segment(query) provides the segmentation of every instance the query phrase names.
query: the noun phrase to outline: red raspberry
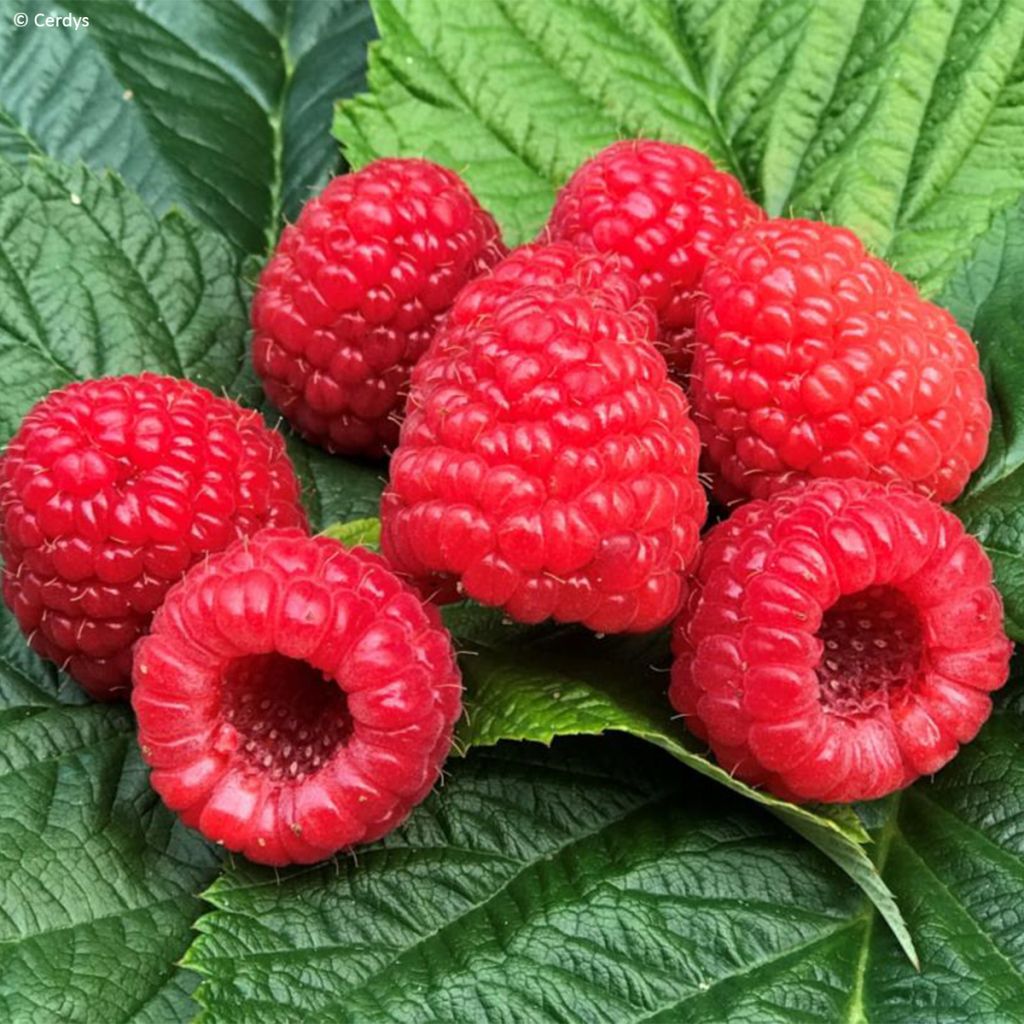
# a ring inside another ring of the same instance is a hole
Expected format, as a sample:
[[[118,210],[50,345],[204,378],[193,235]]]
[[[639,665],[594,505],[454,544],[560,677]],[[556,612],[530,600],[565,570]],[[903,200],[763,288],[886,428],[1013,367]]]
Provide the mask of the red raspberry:
[[[607,291],[594,261],[603,259],[614,276],[614,260],[595,256],[578,259],[579,274],[538,273],[538,282],[508,290],[506,275],[526,275],[518,260],[556,265],[569,250],[562,246],[514,254],[509,263],[471,285],[458,301],[430,353],[416,366],[401,442],[391,464],[391,482],[382,500],[383,548],[392,562],[428,587],[459,579],[465,594],[527,623],[551,617],[607,632],[651,630],[669,619],[680,603],[682,569],[695,553],[706,504],[697,476],[698,438],[682,389],[666,379],[666,366],[652,344],[655,326],[649,307],[637,303],[636,285],[623,276]]]
[[[671,699],[695,734],[708,741],[722,767],[787,799],[845,802],[878,798],[944,766],[978,730],[992,709],[988,694],[1005,683],[1012,646],[1003,632],[1001,603],[984,550],[951,513],[908,490],[860,481],[821,480],[742,507],[706,537],[688,609],[675,624]]]
[[[130,683],[132,644],[145,630],[168,588],[198,559],[265,525],[305,525],[297,481],[280,436],[266,427],[258,415],[185,380],[146,374],[75,383],[51,393],[29,412],[0,462],[0,548],[4,561],[4,598],[35,651],[65,667],[95,699],[121,696]]]
[[[263,271],[252,309],[254,365],[269,398],[307,440],[342,454],[380,456],[398,440],[398,419],[409,374],[462,285],[505,255],[497,226],[455,172],[421,159],[385,159],[334,180],[305,206],[295,225],[285,228],[275,253]]]
[[[908,281],[878,259],[871,258],[851,231],[803,220],[775,220],[740,230],[708,265],[702,284],[708,300],[701,307],[691,393],[720,497],[728,501],[744,495],[763,497],[806,477],[850,477],[910,483],[915,490],[944,502],[955,498],[984,457],[991,421],[976,349],[947,312],[922,299]]]
[[[567,284],[604,291],[607,301],[618,303],[625,311],[637,303],[637,287],[635,281],[614,255],[582,251],[568,242],[526,244],[515,249],[486,274],[465,286],[457,296],[449,313],[449,319],[464,324],[471,323],[484,314],[491,314],[515,293],[526,287],[540,286],[555,290]],[[452,333],[441,330],[435,335],[428,352],[435,357]]]
[[[318,862],[345,847],[377,839],[398,825],[435,785],[461,708],[461,683],[450,640],[435,609],[423,604],[376,556],[323,537],[308,537],[296,530],[265,530],[196,566],[170,593],[137,651],[132,702],[138,718],[140,743],[155,789],[186,824],[254,861],[275,865]]]
[[[458,296],[453,306],[452,316],[467,322],[483,312],[490,313],[511,295],[525,287],[540,286],[553,289],[569,284],[604,292],[610,301],[616,302],[625,310],[637,303],[637,287],[631,274],[624,268],[622,260],[614,255],[582,250],[568,242],[528,244],[518,247],[502,260],[483,278],[466,286]]]
[[[614,143],[580,166],[560,193],[547,227],[547,237],[619,255],[626,267],[637,276],[643,296],[653,302],[658,315],[662,345],[673,373],[682,378],[689,369],[693,344],[693,328],[701,275],[707,260],[739,227],[764,215],[758,206],[746,197],[737,179],[717,169],[707,156],[687,147],[653,140],[635,139]]]

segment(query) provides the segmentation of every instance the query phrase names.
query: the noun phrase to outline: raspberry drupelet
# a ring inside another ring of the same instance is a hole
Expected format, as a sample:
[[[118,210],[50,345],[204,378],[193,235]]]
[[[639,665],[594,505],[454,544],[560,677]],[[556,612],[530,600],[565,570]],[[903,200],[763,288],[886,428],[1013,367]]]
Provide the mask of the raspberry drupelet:
[[[155,789],[186,824],[251,860],[272,865],[316,862],[350,846],[375,840],[395,828],[434,786],[451,744],[453,726],[461,710],[461,683],[450,640],[437,613],[398,579],[378,556],[295,530],[265,530],[196,566],[173,588],[136,653],[132,701],[139,723],[139,740]]]
[[[420,357],[461,287],[506,254],[496,224],[455,172],[422,159],[383,159],[334,180],[305,206],[296,223],[285,228],[276,250],[261,276],[252,311],[254,364],[269,399],[307,440],[340,454],[378,457],[394,447],[410,369]]]
[[[694,320],[700,280],[706,261],[738,228],[763,216],[761,209],[744,194],[742,186],[731,174],[718,170],[706,155],[689,147],[647,139],[629,139],[612,144],[581,165],[560,192],[544,236],[549,239],[569,241],[579,247],[618,255],[626,269],[636,277],[643,296],[654,304],[659,323],[659,343],[676,378],[684,379],[692,358]]]
[[[946,503],[958,496],[985,455],[992,420],[975,346],[948,312],[921,298],[912,285],[885,263],[868,255],[854,233],[814,221],[779,219],[741,229],[708,264],[701,287],[707,296],[699,312],[691,394],[718,497],[725,501],[766,496],[804,478],[833,477],[905,482],[921,493]]]
[[[464,289],[430,352],[415,369],[406,419],[382,503],[382,546],[389,560],[427,590],[451,596],[452,583],[481,603],[501,607],[515,620],[579,622],[599,632],[647,631],[672,617],[681,599],[681,572],[694,556],[707,505],[697,478],[698,438],[683,391],[667,378],[666,363],[653,346],[654,318],[631,279],[618,273],[618,259],[597,254],[575,255],[565,244],[528,248]]]
[[[671,701],[693,733],[708,741],[722,767],[787,799],[847,802],[879,798],[941,768],[975,735],[992,710],[989,694],[1006,681],[1012,647],[1002,626],[1002,606],[986,553],[952,513],[907,489],[854,480],[822,480],[743,505],[706,537],[687,607],[675,624]]]
[[[35,651],[63,667],[96,699],[124,696],[130,684],[132,645],[145,630],[169,587],[197,560],[264,526],[305,526],[299,485],[280,436],[266,427],[259,415],[188,381],[146,373],[75,383],[51,393],[28,413],[0,462],[0,547],[4,562],[4,598]]]

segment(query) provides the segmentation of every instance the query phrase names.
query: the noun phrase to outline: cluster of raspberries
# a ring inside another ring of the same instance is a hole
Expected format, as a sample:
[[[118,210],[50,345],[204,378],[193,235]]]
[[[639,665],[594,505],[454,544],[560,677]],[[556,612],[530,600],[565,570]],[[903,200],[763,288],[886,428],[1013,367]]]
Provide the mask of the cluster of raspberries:
[[[672,704],[730,772],[788,799],[845,802],[879,797],[943,766],[984,723],[1011,656],[988,557],[941,503],[955,499],[984,455],[992,419],[974,345],[956,323],[844,229],[805,220],[771,219],[701,153],[670,143],[637,140],[615,143],[582,165],[565,186],[539,239],[508,252],[495,223],[456,173],[423,160],[382,160],[331,182],[283,232],[253,301],[253,361],[269,398],[302,436],[334,453],[392,460],[381,507],[382,557],[309,533],[283,440],[255,414],[188,382],[148,374],[76,383],[49,395],[30,412],[0,461],[0,520],[5,599],[34,649],[66,669],[97,699],[131,695],[153,784],[170,807],[212,839],[263,863],[313,862],[392,830],[436,783],[461,708],[461,685],[452,645],[434,605],[466,596],[528,624],[553,619],[605,633],[673,629]],[[701,538],[707,507],[699,466],[731,515]]]

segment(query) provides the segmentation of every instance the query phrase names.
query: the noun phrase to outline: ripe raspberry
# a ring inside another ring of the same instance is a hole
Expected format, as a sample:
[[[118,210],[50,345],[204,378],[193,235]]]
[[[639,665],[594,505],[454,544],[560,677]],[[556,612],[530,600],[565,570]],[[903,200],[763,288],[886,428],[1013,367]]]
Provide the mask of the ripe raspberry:
[[[567,241],[546,244],[538,243],[523,245],[515,249],[487,273],[466,285],[458,294],[448,315],[448,320],[465,325],[473,322],[482,316],[492,314],[515,293],[526,287],[540,286],[550,289],[558,289],[567,284],[604,292],[607,301],[616,303],[625,311],[637,303],[637,288],[634,278],[623,268],[621,260],[614,255],[582,251]],[[435,357],[449,337],[460,335],[440,330],[435,335],[428,352]]]
[[[258,415],[185,380],[146,374],[75,383],[51,393],[29,412],[0,462],[0,551],[4,560],[4,598],[35,651],[65,667],[95,699],[110,699],[124,694],[130,683],[132,644],[145,630],[168,588],[198,559],[265,525],[305,525],[298,484],[280,436],[267,428]]]
[[[707,297],[698,319],[698,341],[691,388],[697,418],[716,479],[716,493],[726,501],[747,495],[762,497],[806,477],[850,477],[910,483],[915,490],[944,502],[955,498],[984,457],[992,418],[973,342],[947,312],[922,299],[910,283],[884,263],[867,255],[859,240],[848,230],[810,221],[776,220],[742,229],[707,266],[702,285]]]
[[[635,139],[614,143],[580,166],[560,193],[546,230],[549,238],[566,240],[578,246],[618,254],[627,268],[637,276],[643,296],[653,302],[659,319],[660,342],[674,374],[681,378],[689,371],[693,344],[693,328],[701,275],[707,260],[740,226],[763,216],[759,207],[745,196],[739,182],[727,173],[718,171],[704,154],[684,146],[651,140]]]
[[[155,789],[186,824],[254,861],[275,865],[318,862],[345,847],[377,839],[398,825],[432,788],[448,750],[461,705],[461,683],[449,638],[435,609],[423,604],[376,556],[323,537],[308,537],[296,530],[265,530],[196,566],[170,593],[136,655],[132,701],[138,718],[140,743]]]
[[[618,303],[621,308],[628,309],[637,303],[637,286],[632,276],[625,268],[621,259],[614,255],[583,250],[568,242],[526,244],[516,248],[483,277],[467,285],[455,300],[451,316],[467,322],[484,312],[491,313],[514,293],[526,287],[543,287],[555,289],[567,284],[604,292],[610,301]]]
[[[422,159],[385,159],[331,181],[321,194],[306,204],[295,225],[285,228],[275,253],[262,273],[252,310],[254,365],[269,398],[306,439],[339,454],[380,456],[397,442],[398,419],[410,370],[426,347],[461,286],[501,258],[505,251],[495,221],[480,206],[458,174]]]
[[[707,536],[688,608],[676,623],[670,699],[695,734],[708,741],[722,767],[787,799],[847,802],[880,797],[942,767],[978,730],[992,709],[988,694],[1006,682],[1011,646],[1003,631],[1001,602],[985,552],[950,512],[907,490],[860,481],[822,480],[743,506]]]
[[[552,617],[607,632],[650,630],[665,622],[679,606],[682,570],[695,553],[706,502],[697,478],[698,437],[682,389],[666,379],[666,365],[653,346],[654,318],[628,278],[616,277],[615,287],[605,291],[595,261],[605,260],[612,275],[615,260],[594,255],[580,259],[578,275],[538,270],[537,281],[508,290],[506,277],[530,276],[516,261],[551,266],[568,257],[566,246],[531,248],[470,286],[457,303],[431,351],[416,368],[400,444],[391,464],[391,481],[382,500],[383,548],[392,563],[430,588],[458,579],[465,593],[526,623]]]

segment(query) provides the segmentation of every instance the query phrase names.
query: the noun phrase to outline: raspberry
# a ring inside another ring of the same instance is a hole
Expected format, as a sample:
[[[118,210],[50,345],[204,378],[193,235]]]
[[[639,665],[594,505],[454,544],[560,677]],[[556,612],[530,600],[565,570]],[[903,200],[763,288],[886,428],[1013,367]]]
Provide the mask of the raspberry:
[[[122,695],[130,683],[132,645],[145,629],[167,590],[194,561],[265,525],[305,525],[298,483],[279,435],[268,429],[258,415],[185,380],[146,374],[75,383],[51,393],[29,412],[0,462],[0,551],[4,560],[4,598],[35,651],[65,667],[94,698],[109,699]]]
[[[630,279],[614,275],[614,259],[592,255],[578,259],[579,274],[538,270],[535,282],[508,289],[508,277],[529,277],[529,260],[549,268],[568,258],[564,247],[531,248],[466,288],[428,355],[416,366],[401,442],[391,464],[391,480],[382,500],[383,549],[391,562],[429,588],[459,580],[464,593],[525,623],[552,618],[606,632],[651,630],[671,618],[681,599],[681,571],[695,554],[706,503],[696,475],[699,441],[682,389],[666,379],[666,365],[653,346],[654,320]],[[603,259],[616,286],[606,291],[598,267]]]
[[[1008,676],[1011,645],[1003,632],[1001,603],[985,551],[950,512],[907,489],[854,480],[821,480],[743,506],[707,535],[688,608],[675,625],[671,701],[695,734],[708,741],[723,768],[786,799],[846,802],[878,798],[944,766],[977,732],[992,708],[988,693],[1001,687]]]
[[[547,238],[566,240],[578,246],[618,254],[627,268],[636,275],[643,295],[655,305],[659,321],[661,344],[674,374],[683,379],[689,368],[693,343],[693,329],[701,275],[709,255],[717,250],[740,226],[763,216],[759,207],[745,196],[741,184],[729,174],[718,170],[705,155],[688,147],[650,140],[636,139],[614,143],[580,166],[559,195],[547,228]]]
[[[377,457],[394,446],[408,373],[425,349],[461,286],[505,255],[498,228],[456,173],[422,159],[385,159],[331,181],[321,194],[307,202],[295,225],[285,228],[275,253],[262,273],[252,310],[254,364],[269,399],[306,439],[336,453]]]
[[[614,255],[583,251],[568,242],[526,244],[515,249],[486,274],[468,284],[458,293],[447,318],[465,325],[485,314],[491,314],[515,293],[525,287],[542,286],[553,290],[568,284],[580,286],[590,290],[599,289],[605,293],[606,301],[618,303],[625,311],[637,303],[637,287],[634,279],[624,268],[620,259]],[[441,330],[436,334],[428,352],[436,356],[452,333]]]
[[[313,863],[352,845],[377,839],[398,825],[435,785],[461,708],[461,683],[450,641],[435,609],[427,606],[374,555],[295,530],[265,530],[196,566],[172,589],[137,651],[132,702],[138,718],[140,746],[152,769],[151,782],[168,806],[209,838],[264,864]]]
[[[637,302],[637,287],[630,273],[624,268],[622,260],[614,255],[582,250],[568,242],[528,244],[518,247],[502,260],[484,277],[467,285],[455,300],[451,316],[466,322],[483,312],[491,313],[513,293],[525,287],[540,286],[555,289],[566,284],[572,284],[592,290],[602,290],[610,301],[616,302],[624,309],[628,309]]]
[[[707,299],[699,314],[691,393],[719,496],[727,501],[748,495],[760,498],[807,477],[855,478],[906,482],[919,492],[945,502],[957,497],[984,456],[991,420],[976,349],[947,312],[922,299],[906,279],[867,253],[851,231],[803,220],[775,220],[740,230],[708,265],[702,282]]]

